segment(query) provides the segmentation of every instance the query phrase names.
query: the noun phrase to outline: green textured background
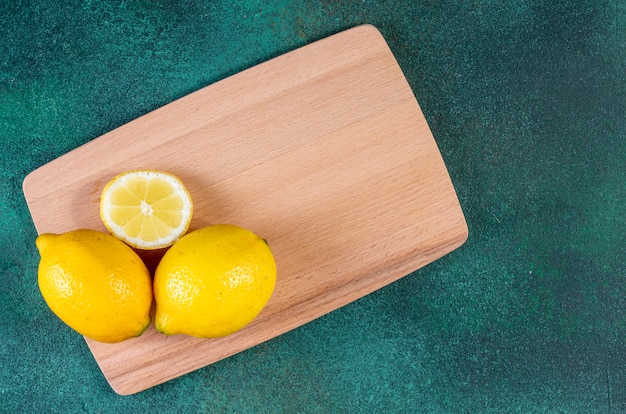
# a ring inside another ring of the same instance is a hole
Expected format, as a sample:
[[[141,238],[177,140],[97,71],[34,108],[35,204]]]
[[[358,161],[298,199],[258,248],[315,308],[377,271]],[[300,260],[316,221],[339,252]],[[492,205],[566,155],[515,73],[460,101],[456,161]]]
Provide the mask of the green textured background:
[[[319,412],[626,413],[626,4],[624,0],[328,1],[159,1],[0,1],[0,332],[0,412],[237,412]],[[110,389],[81,337],[64,326],[48,309],[36,286],[36,234],[20,188],[26,173],[116,127],[202,87],[275,56],[360,23],[373,23],[384,35],[397,58],[429,122],[458,193],[471,232],[468,242],[455,252],[389,286],[294,331],[208,367],[133,396],[120,397]]]

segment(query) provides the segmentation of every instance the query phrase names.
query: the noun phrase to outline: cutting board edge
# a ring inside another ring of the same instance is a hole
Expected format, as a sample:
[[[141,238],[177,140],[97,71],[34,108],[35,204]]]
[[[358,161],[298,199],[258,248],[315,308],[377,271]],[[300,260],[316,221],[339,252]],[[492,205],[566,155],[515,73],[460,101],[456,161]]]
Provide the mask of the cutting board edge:
[[[302,319],[294,318],[285,318],[290,324],[283,324],[280,330],[252,346],[244,346],[208,363],[181,371],[175,375],[165,376],[150,383],[139,381],[127,381],[127,377],[133,379],[135,372],[127,372],[123,375],[115,377],[108,376],[97,358],[94,358],[106,380],[114,392],[122,396],[133,395],[159,385],[227,359],[241,352],[246,351],[305,325],[337,310],[398,281],[420,270],[461,247],[467,241],[469,234],[467,224],[462,211],[458,209],[460,221],[456,227],[457,232],[456,237],[450,238],[447,242],[432,249],[421,260],[418,254],[410,255],[405,259],[392,265],[366,275],[364,279],[370,280],[375,279],[376,283],[367,283],[359,289],[354,290],[354,285],[350,285],[350,299],[344,300],[325,301],[325,305],[321,310]],[[347,295],[339,296],[330,293],[339,292],[346,289],[347,285],[341,285],[328,292],[327,297],[344,299]],[[315,303],[319,301],[320,297],[313,297],[298,304],[295,308],[302,313],[306,313],[309,309],[297,309],[301,304],[308,302]],[[263,325],[271,325],[285,313],[281,312],[273,318],[265,320]]]
[[[139,116],[128,122],[126,122],[75,147],[53,159],[48,161],[26,174],[22,182],[22,191],[26,199],[28,206],[30,198],[29,193],[30,193],[31,181],[36,180],[39,175],[46,173],[48,169],[54,168],[55,165],[62,164],[65,160],[70,159],[75,152],[84,151],[88,149],[92,146],[97,146],[101,141],[106,141],[108,137],[118,134],[130,125],[140,123],[140,121],[159,114],[177,106],[195,96],[203,95],[210,88],[214,88],[218,85],[225,84],[254,71],[260,67],[268,66],[280,59],[284,59],[288,56],[298,53],[302,53],[302,50],[313,46],[322,44],[344,36],[349,33],[362,32],[370,36],[376,37],[379,42],[383,42],[389,52],[393,57],[393,53],[381,32],[377,27],[369,23],[365,23],[350,28],[312,42],[247,68],[237,73],[218,80],[181,97],[175,99],[157,108],[151,110]],[[396,61],[397,67],[401,70]]]

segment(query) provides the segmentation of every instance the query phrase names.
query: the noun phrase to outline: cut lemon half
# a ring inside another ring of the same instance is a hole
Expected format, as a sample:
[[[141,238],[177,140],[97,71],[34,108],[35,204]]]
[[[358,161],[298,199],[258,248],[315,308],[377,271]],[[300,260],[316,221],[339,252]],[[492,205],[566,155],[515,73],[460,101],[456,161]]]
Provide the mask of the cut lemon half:
[[[101,218],[106,228],[115,236],[136,248],[148,250],[164,248],[171,245],[187,231],[191,220],[193,209],[191,196],[179,178],[167,172],[147,170],[139,170],[126,172],[118,175],[106,184],[101,194],[100,211]]]

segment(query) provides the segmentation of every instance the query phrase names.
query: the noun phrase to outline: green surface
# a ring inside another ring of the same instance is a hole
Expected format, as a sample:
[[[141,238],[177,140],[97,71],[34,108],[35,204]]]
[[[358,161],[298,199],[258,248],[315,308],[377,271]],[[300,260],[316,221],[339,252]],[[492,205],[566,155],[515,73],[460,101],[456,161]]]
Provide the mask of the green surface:
[[[279,1],[269,4],[259,1],[77,1],[59,2],[2,0],[0,7],[0,265],[0,412],[294,412],[626,413],[626,2],[617,0],[543,1]],[[260,62],[360,23],[373,23],[384,34],[426,115],[456,188],[470,228],[468,243],[444,258],[356,302],[267,343],[134,396],[120,397],[109,388],[82,338],[68,329],[49,311],[36,286],[36,234],[20,188],[26,173],[110,130],[171,101]]]

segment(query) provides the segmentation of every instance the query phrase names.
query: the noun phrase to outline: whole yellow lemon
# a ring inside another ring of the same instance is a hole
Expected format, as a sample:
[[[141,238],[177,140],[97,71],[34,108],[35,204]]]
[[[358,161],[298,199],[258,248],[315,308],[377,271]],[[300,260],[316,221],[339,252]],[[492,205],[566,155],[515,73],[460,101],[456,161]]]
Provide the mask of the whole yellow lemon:
[[[156,269],[153,286],[156,305],[155,324],[157,330],[167,335],[182,334],[203,338],[209,338],[225,336],[240,330],[254,319],[268,302],[275,287],[277,270],[273,255],[266,241],[250,231],[234,225],[220,224],[202,228],[186,234],[166,252]]]
[[[35,241],[41,256],[38,271],[38,282],[40,290],[46,302],[51,309],[62,321],[81,334],[97,341],[111,343],[118,342],[141,335],[150,323],[150,311],[152,300],[152,290],[150,274],[141,259],[128,245],[108,234],[94,230],[80,229],[61,234],[42,233]]]

